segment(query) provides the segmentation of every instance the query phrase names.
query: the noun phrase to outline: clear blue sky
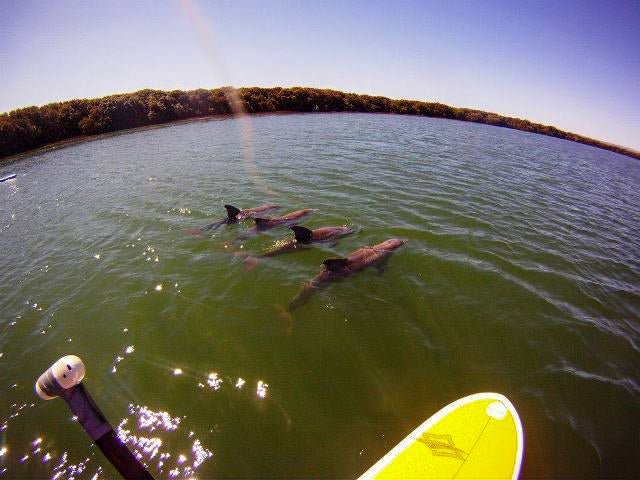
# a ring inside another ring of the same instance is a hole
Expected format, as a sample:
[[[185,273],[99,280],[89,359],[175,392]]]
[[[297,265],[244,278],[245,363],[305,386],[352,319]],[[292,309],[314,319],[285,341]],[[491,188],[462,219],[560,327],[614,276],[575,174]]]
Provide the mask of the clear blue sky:
[[[604,1],[570,0],[524,2],[489,0],[465,1],[267,1],[198,1],[201,18],[213,33],[213,42],[205,42],[196,33],[196,24],[179,1],[67,1],[0,0],[0,111],[65,99],[93,97],[145,88],[172,89],[211,88],[223,85],[246,86],[315,86],[401,98],[436,101],[526,118],[640,150],[640,1]]]

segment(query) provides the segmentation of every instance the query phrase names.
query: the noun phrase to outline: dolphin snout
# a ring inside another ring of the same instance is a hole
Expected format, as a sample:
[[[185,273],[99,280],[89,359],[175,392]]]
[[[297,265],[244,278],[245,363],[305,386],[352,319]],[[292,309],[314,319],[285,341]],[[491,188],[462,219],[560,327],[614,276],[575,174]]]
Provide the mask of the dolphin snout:
[[[407,243],[407,240],[401,239],[390,239],[380,244],[380,247],[385,250],[394,250],[400,247],[406,243]]]

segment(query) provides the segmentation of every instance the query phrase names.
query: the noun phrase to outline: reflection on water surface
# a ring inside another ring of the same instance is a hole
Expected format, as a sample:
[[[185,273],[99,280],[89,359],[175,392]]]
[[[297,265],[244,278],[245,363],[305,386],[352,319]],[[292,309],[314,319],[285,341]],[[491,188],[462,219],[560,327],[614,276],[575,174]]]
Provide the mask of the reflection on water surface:
[[[498,391],[508,396],[519,410],[526,434],[525,477],[631,477],[636,475],[640,388],[640,216],[640,164],[633,159],[556,139],[487,126],[441,120],[383,115],[340,114],[260,117],[254,119],[256,167],[274,197],[269,199],[245,176],[237,124],[233,120],[193,123],[122,135],[43,154],[11,165],[18,178],[0,185],[0,473],[6,478],[110,478],[115,475],[61,401],[36,401],[32,384],[45,367],[66,353],[78,354],[87,364],[86,385],[112,424],[158,478],[354,477],[363,472],[425,418],[456,398],[481,391]],[[224,216],[223,203],[247,207],[274,202],[285,212],[309,206],[319,210],[303,220],[304,226],[352,225],[359,231],[336,242],[261,260],[253,270],[245,271],[245,253],[265,252],[290,232],[281,228],[237,242],[250,223],[225,226],[197,237],[189,233]],[[383,274],[372,268],[320,292],[294,313],[290,326],[277,314],[325,261],[392,237],[410,240],[390,258]]]

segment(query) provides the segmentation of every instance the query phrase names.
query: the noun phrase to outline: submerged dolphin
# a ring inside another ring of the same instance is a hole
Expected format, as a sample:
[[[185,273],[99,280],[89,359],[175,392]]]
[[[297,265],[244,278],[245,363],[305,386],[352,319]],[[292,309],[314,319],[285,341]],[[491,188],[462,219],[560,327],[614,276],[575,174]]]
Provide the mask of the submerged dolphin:
[[[307,208],[297,211],[291,212],[282,216],[277,216],[266,218],[255,217],[254,219],[255,225],[240,235],[236,240],[246,239],[259,233],[266,230],[280,226],[291,225],[301,218],[307,216],[318,209],[313,209]]]
[[[302,226],[295,225],[290,227],[294,234],[294,240],[284,241],[283,240],[276,242],[275,246],[271,249],[262,254],[255,256],[250,256],[245,259],[245,266],[247,270],[253,269],[257,263],[259,258],[273,257],[282,254],[293,252],[302,248],[306,248],[310,243],[325,242],[337,239],[342,236],[350,234],[354,232],[354,228],[346,226],[324,227],[312,230]]]
[[[299,219],[312,213],[318,209],[314,209],[308,208],[292,212],[291,212],[282,216],[277,216],[266,218],[254,217],[255,224],[255,228],[260,231],[270,229],[279,226],[287,225],[295,222]]]
[[[238,222],[252,217],[257,214],[280,208],[279,205],[271,204],[265,204],[257,207],[245,209],[240,209],[232,205],[226,204],[224,206],[227,211],[227,217],[218,221],[201,228],[200,231],[205,231],[215,229],[224,224],[229,224]]]
[[[333,281],[338,280],[357,272],[367,267],[378,264],[407,242],[406,240],[394,239],[390,239],[371,247],[363,247],[355,251],[344,258],[337,258],[325,260],[323,263],[324,267],[319,274],[314,277],[311,281],[304,285],[295,297],[291,301],[288,308],[288,312],[291,312],[299,307],[318,289],[325,286]]]

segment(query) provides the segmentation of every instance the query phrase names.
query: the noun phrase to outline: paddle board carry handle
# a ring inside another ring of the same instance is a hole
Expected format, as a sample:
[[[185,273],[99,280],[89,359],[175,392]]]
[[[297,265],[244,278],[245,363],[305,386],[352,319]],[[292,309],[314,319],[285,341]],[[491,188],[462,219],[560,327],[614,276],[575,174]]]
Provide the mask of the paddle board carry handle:
[[[88,435],[125,480],[153,480],[153,478],[142,464],[119,438],[82,383],[85,373],[85,365],[79,357],[73,355],[69,355],[59,359],[37,379],[35,386],[36,393],[43,399],[48,400],[58,397],[63,398]]]

